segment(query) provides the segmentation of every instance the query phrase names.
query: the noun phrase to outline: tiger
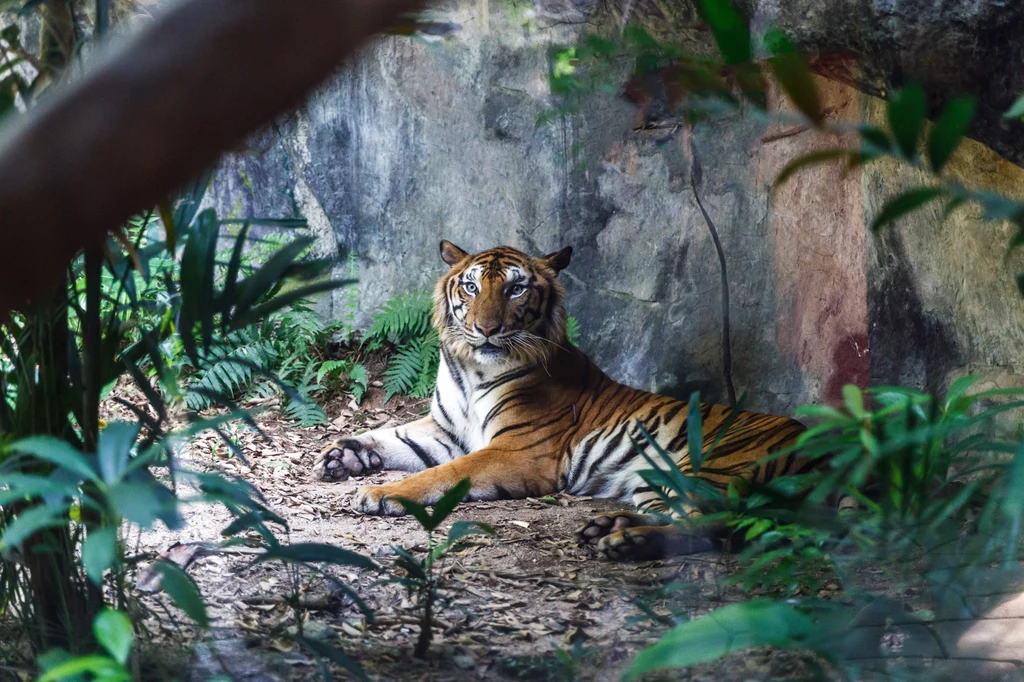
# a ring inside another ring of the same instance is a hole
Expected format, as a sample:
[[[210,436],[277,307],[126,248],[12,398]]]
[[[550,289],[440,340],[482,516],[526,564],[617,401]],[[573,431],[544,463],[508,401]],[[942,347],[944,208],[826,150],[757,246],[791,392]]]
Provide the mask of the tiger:
[[[613,380],[568,339],[564,291],[557,275],[571,263],[571,246],[536,259],[508,245],[471,254],[446,240],[440,242],[440,257],[449,269],[436,284],[433,295],[433,322],[440,338],[440,361],[429,415],[401,426],[373,430],[334,441],[320,452],[314,467],[324,480],[341,481],[386,469],[418,472],[397,482],[358,488],[351,504],[365,514],[402,515],[405,509],[393,498],[405,498],[430,506],[466,477],[471,480],[467,501],[535,498],[561,493],[633,502],[635,509],[601,513],[576,530],[577,539],[611,560],[642,560],[707,551],[718,547],[715,534],[694,522],[701,514],[701,499],[678,500],[667,510],[665,500],[639,475],[642,470],[669,466],[657,458],[640,456],[653,440],[687,476],[693,474],[689,454],[688,403],[675,398],[639,390]],[[715,442],[714,457],[694,474],[720,491],[735,483],[803,472],[808,463],[791,453],[759,462],[771,453],[794,444],[806,427],[792,418],[744,411],[717,404],[699,403],[705,451]]]

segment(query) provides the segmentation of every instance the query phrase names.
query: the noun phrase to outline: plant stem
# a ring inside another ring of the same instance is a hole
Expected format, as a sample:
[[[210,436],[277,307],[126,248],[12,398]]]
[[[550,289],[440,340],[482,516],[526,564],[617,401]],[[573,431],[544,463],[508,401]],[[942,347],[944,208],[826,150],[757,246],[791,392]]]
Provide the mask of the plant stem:
[[[431,642],[433,638],[432,628],[433,624],[433,608],[435,595],[434,588],[432,581],[428,579],[427,585],[424,589],[423,609],[420,624],[420,632],[414,654],[417,658],[425,658]]]

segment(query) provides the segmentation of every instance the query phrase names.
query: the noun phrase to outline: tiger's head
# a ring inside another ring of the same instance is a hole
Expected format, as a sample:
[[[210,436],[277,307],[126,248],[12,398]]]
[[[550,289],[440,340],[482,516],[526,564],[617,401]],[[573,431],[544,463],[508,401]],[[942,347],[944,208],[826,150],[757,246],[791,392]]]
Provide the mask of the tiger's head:
[[[570,262],[572,248],[568,247],[538,259],[510,247],[498,247],[475,254],[468,253],[448,241],[440,241],[441,257],[451,268],[439,281],[434,292],[434,320],[445,348],[466,360],[482,364],[520,364],[526,362],[544,363],[559,346],[567,346],[563,290],[556,277]]]

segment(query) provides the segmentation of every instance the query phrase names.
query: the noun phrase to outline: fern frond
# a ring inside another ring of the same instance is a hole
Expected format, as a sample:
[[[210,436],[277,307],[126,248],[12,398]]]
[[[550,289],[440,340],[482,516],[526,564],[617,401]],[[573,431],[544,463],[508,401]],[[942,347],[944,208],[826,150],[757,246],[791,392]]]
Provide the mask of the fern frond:
[[[261,372],[269,371],[276,360],[276,353],[271,341],[259,337],[258,332],[251,327],[228,334],[215,342],[201,359],[200,366],[188,383],[185,395],[187,409],[195,411],[211,408],[215,401],[210,398],[211,394],[220,395],[233,399],[237,398],[249,388]]]
[[[418,382],[422,370],[421,341],[417,340],[408,343],[401,347],[397,351],[390,359],[383,376],[383,381],[386,393],[385,401],[389,400],[396,394],[410,394]]]
[[[309,427],[326,424],[328,423],[327,417],[321,408],[314,402],[303,396],[301,399],[293,399],[289,400],[282,410],[283,417],[296,422],[298,426],[305,427]]]
[[[316,380],[318,384],[323,384],[325,378],[333,380],[337,380],[349,374],[355,366],[354,360],[349,359],[342,359],[338,360],[328,360],[321,363],[316,376]]]
[[[578,345],[581,332],[581,328],[578,319],[569,315],[566,319],[566,332],[568,341],[574,346]]]
[[[350,383],[350,389],[357,404],[361,403],[366,391],[368,387],[368,376],[366,367],[361,364],[356,364],[349,373]]]
[[[372,348],[380,347],[383,343],[388,342],[398,345],[426,335],[431,328],[432,300],[429,292],[419,291],[397,296],[385,303],[374,317],[371,326],[366,335],[365,342]]]
[[[387,368],[384,373],[384,384],[386,392],[385,402],[394,395],[400,393],[418,397],[427,397],[433,392],[436,381],[439,362],[439,339],[436,330],[431,329],[425,336],[413,340],[400,347],[390,360]]]

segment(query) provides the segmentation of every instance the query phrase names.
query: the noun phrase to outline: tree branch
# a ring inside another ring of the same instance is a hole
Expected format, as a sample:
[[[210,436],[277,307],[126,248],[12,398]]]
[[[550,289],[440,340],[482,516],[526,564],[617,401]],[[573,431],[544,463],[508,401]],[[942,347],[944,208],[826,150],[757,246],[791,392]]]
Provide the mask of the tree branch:
[[[0,315],[24,305],[52,286],[74,254],[85,246],[96,243],[133,214],[152,206],[215,162],[222,152],[235,146],[260,127],[298,105],[307,94],[370,37],[422,3],[417,0],[219,0],[186,0],[172,9],[124,49],[102,61],[91,74],[54,96],[44,107],[17,121],[0,145],[0,252],[5,260],[0,272]]]

